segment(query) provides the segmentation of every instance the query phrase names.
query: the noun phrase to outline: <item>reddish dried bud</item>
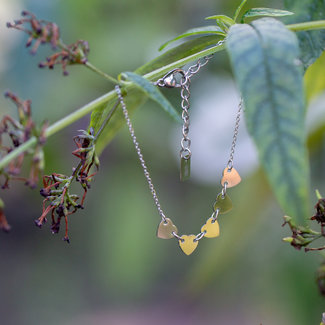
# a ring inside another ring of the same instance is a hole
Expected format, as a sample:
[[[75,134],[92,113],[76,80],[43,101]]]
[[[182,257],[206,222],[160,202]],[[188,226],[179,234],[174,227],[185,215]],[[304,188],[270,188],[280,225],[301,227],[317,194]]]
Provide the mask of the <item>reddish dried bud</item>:
[[[68,236],[66,236],[62,238],[62,240],[68,242],[66,243],[70,244],[70,240]]]
[[[60,228],[60,224],[61,218],[60,219],[59,217],[57,222],[52,222],[51,229],[52,234],[57,234],[59,232]]]
[[[315,220],[319,223],[325,224],[325,199],[321,198],[323,199],[319,199],[316,205],[315,204],[316,214],[310,218],[312,219],[310,220]]]
[[[61,203],[56,210],[56,214],[57,213],[59,217],[64,217],[65,215],[64,211],[64,207]]]
[[[48,221],[46,220],[48,219],[44,218],[40,217],[42,218],[36,219],[34,221],[35,225],[40,228],[42,228],[43,224],[44,224]]]

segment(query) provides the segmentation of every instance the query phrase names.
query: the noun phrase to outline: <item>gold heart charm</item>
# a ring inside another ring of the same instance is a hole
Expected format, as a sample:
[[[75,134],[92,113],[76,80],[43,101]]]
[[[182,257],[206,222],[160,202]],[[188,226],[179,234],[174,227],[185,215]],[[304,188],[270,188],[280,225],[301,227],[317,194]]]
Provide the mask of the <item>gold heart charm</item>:
[[[201,231],[201,232],[205,232],[205,233],[204,237],[211,238],[218,237],[220,233],[218,221],[215,219],[213,219],[212,217],[207,220],[206,224],[202,226]]]
[[[198,241],[194,241],[196,237],[195,235],[182,235],[179,240],[179,245],[181,249],[186,255],[190,255],[196,248],[198,245]]]
[[[221,192],[217,197],[213,207],[214,207],[215,212],[218,208],[219,210],[219,214],[223,214],[226,213],[232,209],[232,202],[229,196],[226,193],[223,198]]]
[[[232,167],[229,171],[229,169],[230,168],[226,167],[223,172],[223,176],[221,180],[221,185],[224,186],[224,183],[227,182],[227,186],[228,188],[233,187],[240,183],[241,179],[241,178],[238,172]]]
[[[178,231],[177,228],[169,218],[166,218],[166,223],[163,219],[160,223],[157,230],[157,237],[161,238],[162,239],[170,239],[174,237],[172,233],[174,232],[177,234]]]

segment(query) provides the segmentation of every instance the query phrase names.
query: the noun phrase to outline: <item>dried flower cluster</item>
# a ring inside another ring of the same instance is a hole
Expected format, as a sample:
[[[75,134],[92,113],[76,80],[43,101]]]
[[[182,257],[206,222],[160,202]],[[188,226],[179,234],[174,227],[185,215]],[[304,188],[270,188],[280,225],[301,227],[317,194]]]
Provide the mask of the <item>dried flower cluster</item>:
[[[8,115],[4,116],[0,123],[0,151],[1,157],[6,155],[19,146],[29,140],[32,136],[36,136],[38,139],[37,147],[32,150],[22,153],[8,165],[9,166],[0,171],[0,175],[4,176],[4,183],[1,185],[2,189],[9,188],[9,180],[23,180],[30,188],[36,188],[39,178],[44,166],[44,160],[42,148],[46,140],[45,133],[48,123],[45,121],[39,131],[32,119],[31,104],[31,100],[21,100],[16,95],[8,91],[4,94],[8,98],[16,105],[18,112],[18,121]],[[32,154],[32,160],[29,178],[19,177],[24,159],[27,154]],[[8,135],[8,139],[4,139],[4,135]]]
[[[78,148],[72,153],[81,160],[70,176],[54,173],[52,175],[43,177],[43,187],[40,192],[45,198],[43,202],[43,211],[41,217],[34,221],[40,228],[46,221],[46,216],[51,213],[52,221],[51,231],[58,234],[60,227],[61,219],[65,218],[66,228],[64,240],[69,242],[68,233],[68,216],[83,207],[87,192],[90,187],[89,183],[95,174],[89,173],[94,165],[98,170],[99,162],[95,152],[95,137],[92,130],[88,132],[82,131],[81,135],[73,138]],[[31,100],[21,100],[13,93],[7,91],[6,96],[14,102],[18,110],[18,121],[10,116],[4,116],[0,123],[0,158],[2,158],[34,136],[38,139],[36,147],[23,152],[6,167],[0,171],[0,175],[5,179],[0,184],[3,189],[9,188],[9,180],[21,180],[32,189],[36,187],[44,166],[44,157],[42,148],[45,142],[45,134],[48,124],[44,123],[39,131],[36,127],[31,116]],[[61,49],[47,58],[45,62],[40,62],[39,67],[53,69],[55,65],[62,65],[63,75],[68,75],[67,66],[75,64],[86,64],[89,51],[88,42],[80,40],[70,45],[64,44],[60,38],[60,29],[55,23],[38,19],[32,12],[22,11],[22,18],[11,23],[7,22],[7,27],[22,31],[29,35],[26,46],[31,48],[31,54],[35,54],[41,44],[50,44],[52,50]],[[28,178],[21,177],[20,174],[24,159],[27,154],[32,156],[31,166]],[[3,212],[4,204],[0,198],[0,230],[9,231],[10,227]],[[83,190],[83,194],[79,204],[79,195],[70,194],[70,186],[74,179],[78,181]],[[3,135],[8,135],[7,140]]]
[[[13,23],[8,22],[6,27],[16,29],[24,32],[29,35],[26,45],[26,47],[32,46],[31,54],[35,54],[41,44],[50,44],[53,50],[59,47],[62,50],[46,58],[46,62],[41,62],[38,67],[47,67],[52,70],[55,65],[61,65],[65,76],[69,74],[66,69],[68,65],[79,64],[86,64],[89,51],[88,42],[80,40],[70,45],[67,45],[62,42],[60,38],[60,32],[59,28],[55,23],[44,20],[37,19],[35,15],[27,11],[23,11],[22,15],[24,18],[17,20]],[[30,29],[26,28],[25,25],[30,26]]]
[[[318,247],[314,248],[308,247],[311,243],[318,239],[325,237],[325,199],[320,197],[315,206],[316,214],[309,219],[313,221],[317,221],[320,226],[320,231],[316,231],[304,226],[297,226],[293,221],[291,217],[285,216],[284,218],[285,222],[284,222],[283,226],[288,224],[292,232],[292,237],[287,237],[283,239],[285,242],[289,242],[292,246],[299,250],[304,247],[305,252],[312,251],[317,251],[324,250],[325,246]]]
[[[43,224],[48,220],[46,218],[50,213],[52,222],[51,227],[52,234],[58,233],[60,229],[61,219],[63,218],[65,222],[65,233],[63,240],[69,243],[70,241],[68,234],[68,217],[79,209],[83,209],[84,202],[87,192],[90,187],[90,183],[96,173],[89,173],[94,166],[98,171],[99,161],[95,151],[95,138],[91,129],[90,132],[82,131],[82,134],[74,138],[77,148],[73,153],[80,161],[77,167],[73,169],[73,172],[71,176],[53,173],[52,175],[47,175],[43,177],[43,183],[44,187],[40,190],[40,194],[46,198],[43,201],[43,210],[41,216],[35,220],[35,224],[41,228]],[[83,193],[80,203],[78,203],[79,197],[78,195],[70,193],[70,187],[73,180],[79,182],[84,192]]]
[[[8,91],[4,94],[8,98],[16,105],[18,112],[18,121],[9,115],[5,115],[0,122],[0,157],[2,158],[13,150],[29,140],[32,136],[36,136],[38,140],[36,147],[28,151],[22,152],[16,159],[12,160],[6,168],[0,170],[0,174],[3,178],[2,189],[8,189],[10,180],[15,180],[22,181],[31,188],[35,188],[37,184],[44,167],[44,161],[43,146],[46,140],[45,133],[48,123],[44,122],[40,130],[36,126],[32,119],[31,102],[30,100],[21,100],[16,95]],[[22,166],[26,155],[32,155],[29,177],[23,177],[20,175]],[[3,212],[4,204],[2,200],[0,200],[0,229],[8,232],[10,228]]]

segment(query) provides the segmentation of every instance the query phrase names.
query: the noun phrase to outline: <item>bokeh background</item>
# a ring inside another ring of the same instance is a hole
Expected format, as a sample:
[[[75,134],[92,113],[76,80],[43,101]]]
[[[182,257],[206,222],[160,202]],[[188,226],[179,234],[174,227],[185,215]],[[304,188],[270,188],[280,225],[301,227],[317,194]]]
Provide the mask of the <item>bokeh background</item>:
[[[40,215],[42,199],[36,190],[32,191],[19,184],[13,184],[10,190],[1,194],[6,203],[6,214],[12,227],[11,234],[0,233],[0,325],[61,324],[65,325],[102,324],[116,325],[179,324],[304,325],[319,324],[324,307],[324,299],[319,295],[315,279],[316,270],[323,258],[320,254],[298,252],[280,240],[289,234],[288,228],[281,228],[283,213],[275,201],[257,161],[255,149],[242,122],[234,162],[244,181],[230,192],[235,207],[229,214],[220,216],[221,235],[218,239],[201,241],[196,251],[189,257],[180,252],[176,241],[157,240],[155,233],[159,219],[126,128],[122,130],[102,154],[100,170],[87,197],[86,208],[70,218],[70,246],[62,241],[63,234],[52,235],[47,224],[40,231],[32,222]],[[5,22],[19,18],[21,10],[27,9],[41,17],[58,23],[66,44],[79,39],[88,39],[91,50],[89,58],[92,63],[112,75],[135,69],[157,55],[159,45],[189,28],[208,24],[203,18],[215,14],[233,15],[239,0],[156,0],[0,0],[0,92],[11,89],[22,98],[32,98],[34,115],[37,121],[48,119],[53,122],[111,89],[112,85],[81,66],[70,67],[70,76],[63,77],[59,66],[52,71],[38,69],[37,64],[50,52],[44,47],[33,58],[24,47],[26,36],[5,27]],[[165,211],[175,221],[181,233],[195,233],[209,216],[215,195],[220,191],[219,181],[221,172],[228,160],[238,101],[238,96],[226,54],[220,52],[192,82],[191,132],[193,155],[191,180],[183,184],[178,181],[180,128],[151,101],[138,109],[132,117],[136,131]],[[325,194],[324,176],[325,148],[324,125],[325,92],[310,100],[308,111],[308,127],[312,177],[311,198],[315,201],[313,191],[316,187]],[[46,148],[46,173],[69,173],[76,162],[70,152],[75,149],[71,138],[82,128],[88,128],[89,116],[49,139]],[[282,8],[281,1],[251,1],[248,5]],[[13,113],[16,108],[9,102],[0,97],[1,114]],[[179,102],[178,93],[172,90],[170,98],[176,106]]]

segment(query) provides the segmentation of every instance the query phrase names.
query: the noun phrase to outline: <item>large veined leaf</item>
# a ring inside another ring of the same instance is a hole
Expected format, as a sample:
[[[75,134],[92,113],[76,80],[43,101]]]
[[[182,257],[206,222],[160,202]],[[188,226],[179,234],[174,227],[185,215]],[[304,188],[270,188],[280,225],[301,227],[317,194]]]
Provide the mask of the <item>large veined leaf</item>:
[[[205,36],[201,36],[194,39],[181,44],[167,51],[161,55],[149,62],[134,71],[138,74],[143,75],[161,67],[167,65],[171,63],[179,60],[187,56],[197,53],[211,45],[214,45],[222,38],[218,35],[209,35]]]
[[[289,10],[295,13],[293,16],[287,17],[284,21],[288,24],[292,24],[302,22],[306,22],[316,20],[321,20],[325,19],[325,0],[284,0],[285,9]],[[316,60],[321,54],[325,49],[325,30],[315,30],[311,31],[301,31],[297,33],[299,40],[301,52],[301,59],[305,67],[306,68]]]
[[[227,39],[227,46],[236,80],[244,100],[246,121],[248,129],[256,144],[259,153],[260,161],[267,175],[269,181],[277,199],[286,214],[302,220],[307,217],[308,209],[308,197],[309,181],[308,162],[305,142],[304,119],[304,105],[302,69],[298,63],[299,51],[298,41],[294,33],[290,31],[280,22],[272,18],[262,18],[249,24],[233,25],[230,29]]]
[[[185,38],[191,36],[195,36],[203,34],[213,34],[222,36],[226,36],[225,32],[219,27],[214,25],[210,26],[206,26],[194,28],[188,30],[182,34],[168,41],[162,45],[159,49],[160,50],[162,50],[170,44],[180,39]]]

